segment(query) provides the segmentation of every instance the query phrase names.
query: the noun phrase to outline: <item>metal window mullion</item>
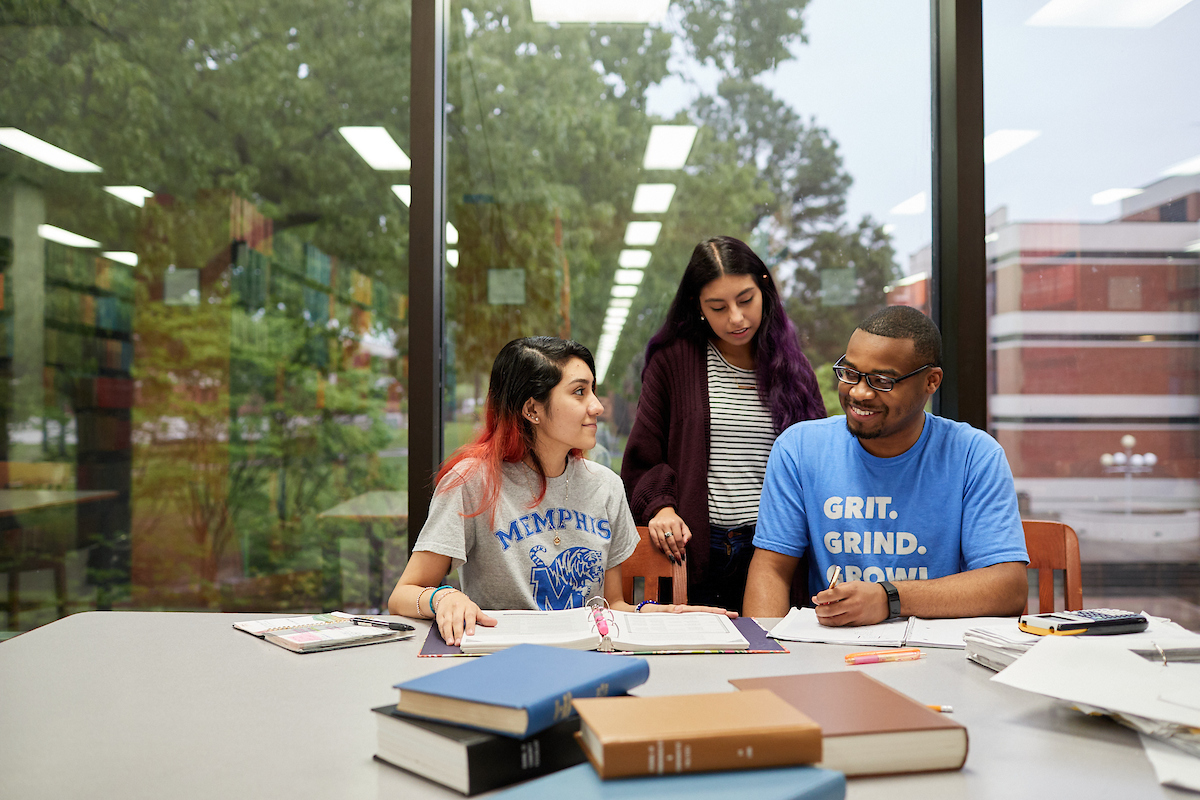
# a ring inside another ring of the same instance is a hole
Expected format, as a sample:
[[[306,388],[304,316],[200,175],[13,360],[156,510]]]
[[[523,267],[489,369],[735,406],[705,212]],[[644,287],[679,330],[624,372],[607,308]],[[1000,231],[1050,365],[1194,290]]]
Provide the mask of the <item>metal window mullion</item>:
[[[983,430],[987,427],[986,272],[983,143],[984,134],[982,0],[931,0],[933,173],[932,180],[933,242],[933,270],[931,310],[943,334],[944,383],[934,399],[934,409],[939,415],[966,422]]]
[[[426,519],[436,473],[443,456],[443,355],[444,309],[443,274],[445,259],[445,164],[446,74],[449,22],[449,0],[412,0],[410,101],[411,199],[409,214],[409,361],[408,550],[411,555],[416,538]]]

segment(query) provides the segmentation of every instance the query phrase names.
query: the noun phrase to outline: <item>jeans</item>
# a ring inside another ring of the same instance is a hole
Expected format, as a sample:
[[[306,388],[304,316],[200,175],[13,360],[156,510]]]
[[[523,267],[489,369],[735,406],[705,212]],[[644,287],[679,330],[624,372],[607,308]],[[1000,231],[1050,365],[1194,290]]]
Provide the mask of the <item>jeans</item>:
[[[700,580],[689,592],[689,604],[700,605],[710,605],[741,612],[748,570],[754,551],[753,543],[754,525],[750,524],[730,530],[713,526],[710,530],[710,546],[708,563]]]

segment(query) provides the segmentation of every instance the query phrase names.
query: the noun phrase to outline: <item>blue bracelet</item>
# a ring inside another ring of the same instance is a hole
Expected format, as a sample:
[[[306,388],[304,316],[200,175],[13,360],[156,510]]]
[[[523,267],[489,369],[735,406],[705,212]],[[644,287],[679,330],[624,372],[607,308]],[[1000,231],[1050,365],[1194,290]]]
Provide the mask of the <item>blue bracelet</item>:
[[[454,587],[447,585],[442,585],[433,591],[428,600],[431,616],[436,616],[436,611],[433,604],[434,598],[436,597],[437,593],[445,589],[451,589]]]
[[[637,604],[635,611],[636,613],[640,613],[643,607],[650,604],[654,605],[658,605],[657,601],[653,600],[644,600]]]

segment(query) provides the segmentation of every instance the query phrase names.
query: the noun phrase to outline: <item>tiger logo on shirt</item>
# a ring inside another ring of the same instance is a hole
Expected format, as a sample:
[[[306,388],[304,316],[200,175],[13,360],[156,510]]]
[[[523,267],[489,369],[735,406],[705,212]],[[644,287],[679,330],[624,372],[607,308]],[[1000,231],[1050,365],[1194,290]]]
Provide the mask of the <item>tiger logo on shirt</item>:
[[[530,549],[530,558],[533,563],[530,580],[536,602],[541,610],[559,610],[582,607],[591,592],[591,585],[602,581],[604,573],[602,552],[584,547],[571,547],[562,552],[547,565],[539,554],[547,552],[543,545],[536,545]]]

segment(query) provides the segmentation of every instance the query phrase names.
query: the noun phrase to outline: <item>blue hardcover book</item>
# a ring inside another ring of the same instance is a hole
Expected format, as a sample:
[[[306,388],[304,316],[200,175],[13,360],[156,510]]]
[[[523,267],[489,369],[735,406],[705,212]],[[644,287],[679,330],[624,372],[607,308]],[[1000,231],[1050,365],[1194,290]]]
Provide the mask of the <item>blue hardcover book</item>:
[[[545,729],[573,715],[572,700],[581,697],[598,697],[626,694],[629,689],[645,682],[649,675],[649,663],[643,658],[620,658],[592,651],[576,651],[553,647],[524,644],[397,685],[400,692],[398,710],[416,716],[523,738]]]
[[[495,795],[506,800],[538,800],[549,797],[576,800],[661,800],[678,796],[687,800],[725,800],[729,798],[746,797],[756,800],[843,800],[845,796],[845,776],[839,772],[806,766],[768,769],[743,770],[606,780],[601,780],[590,764],[581,764],[523,784]]]

